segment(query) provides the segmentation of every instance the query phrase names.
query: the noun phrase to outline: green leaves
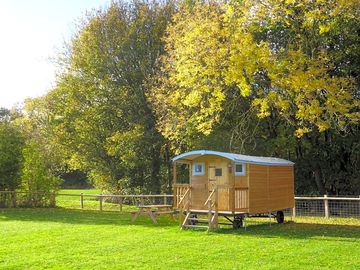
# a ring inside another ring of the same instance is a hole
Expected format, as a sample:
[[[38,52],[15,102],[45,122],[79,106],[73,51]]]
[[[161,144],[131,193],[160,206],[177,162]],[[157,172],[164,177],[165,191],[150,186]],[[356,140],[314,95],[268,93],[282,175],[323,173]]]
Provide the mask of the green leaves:
[[[172,3],[163,3],[136,1],[131,3],[113,2],[108,9],[94,13],[88,16],[71,42],[65,66],[56,87],[47,95],[52,105],[49,110],[56,120],[50,124],[56,143],[64,152],[66,163],[70,164],[72,168],[87,171],[99,187],[118,192],[125,188],[142,188],[159,191],[160,187],[161,145],[163,138],[155,128],[155,118],[147,97],[147,90],[151,82],[150,78],[156,73],[158,57],[164,52],[162,39],[173,9]]]
[[[0,184],[0,190],[16,190],[19,186],[21,182],[20,174],[21,170],[22,162],[22,150],[24,142],[24,139],[18,127],[8,120],[10,117],[10,111],[1,110],[5,112],[4,113],[2,118],[0,118]],[[4,117],[7,115],[9,117]]]

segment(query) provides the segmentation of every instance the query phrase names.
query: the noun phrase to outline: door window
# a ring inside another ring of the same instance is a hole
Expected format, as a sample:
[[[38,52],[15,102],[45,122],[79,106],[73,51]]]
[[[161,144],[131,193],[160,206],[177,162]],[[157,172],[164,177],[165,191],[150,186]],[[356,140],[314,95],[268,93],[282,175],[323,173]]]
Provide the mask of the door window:
[[[205,168],[204,170],[205,165],[204,162],[194,162],[193,167],[193,175],[204,175],[205,173]]]

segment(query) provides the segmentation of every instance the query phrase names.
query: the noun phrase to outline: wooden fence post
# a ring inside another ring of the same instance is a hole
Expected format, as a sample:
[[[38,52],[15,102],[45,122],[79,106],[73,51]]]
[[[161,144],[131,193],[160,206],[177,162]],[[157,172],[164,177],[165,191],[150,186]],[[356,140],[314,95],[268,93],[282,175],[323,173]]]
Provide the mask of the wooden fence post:
[[[167,203],[167,199],[166,194],[164,194],[163,201],[164,205],[168,204]]]
[[[50,196],[50,205],[51,207],[55,207],[56,205],[56,194],[55,193],[51,193]]]
[[[14,209],[17,205],[16,194],[16,191],[13,192],[12,202]]]
[[[296,201],[295,199],[295,204],[293,208],[292,209],[292,217],[295,218],[296,216]]]
[[[102,210],[103,206],[102,208],[103,204],[102,206],[103,199],[102,194],[99,194],[99,210],[102,211],[103,209]]]
[[[324,206],[325,214],[325,218],[328,218],[329,216],[329,207],[328,202],[327,195],[324,195]]]
[[[119,202],[120,212],[122,212],[122,209],[123,199],[124,198],[120,197]]]
[[[144,197],[141,196],[140,200],[141,204],[141,205],[145,205],[144,201]]]
[[[82,192],[81,194],[80,192],[80,206],[82,210],[84,207],[84,198],[82,197],[84,197]]]

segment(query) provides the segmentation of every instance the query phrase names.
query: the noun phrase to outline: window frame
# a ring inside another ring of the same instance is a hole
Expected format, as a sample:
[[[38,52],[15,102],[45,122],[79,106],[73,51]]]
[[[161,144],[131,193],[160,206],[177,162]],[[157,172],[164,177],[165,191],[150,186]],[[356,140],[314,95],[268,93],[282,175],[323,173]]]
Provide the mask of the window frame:
[[[236,162],[234,168],[235,176],[242,176],[246,175],[246,168],[245,163],[241,162]],[[242,165],[242,172],[237,172],[236,170],[236,166],[238,165]]]
[[[204,175],[205,175],[205,162],[194,162],[193,165],[193,176]],[[201,172],[196,172],[196,170],[195,170],[197,166],[197,165],[201,165],[202,167],[202,168]]]
[[[215,168],[215,177],[222,177],[223,176],[222,172],[222,168]],[[217,175],[217,170],[220,170],[220,175]]]

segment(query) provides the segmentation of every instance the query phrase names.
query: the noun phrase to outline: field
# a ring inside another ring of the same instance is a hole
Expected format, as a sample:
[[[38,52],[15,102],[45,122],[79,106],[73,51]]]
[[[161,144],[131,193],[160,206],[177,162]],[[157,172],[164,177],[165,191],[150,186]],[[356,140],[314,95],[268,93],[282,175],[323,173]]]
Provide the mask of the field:
[[[180,231],[177,223],[166,217],[160,217],[158,225],[153,225],[147,217],[140,217],[135,224],[130,223],[130,213],[114,211],[98,211],[90,207],[83,210],[70,209],[64,206],[53,209],[0,209],[0,269],[357,269],[360,262],[358,254],[360,247],[360,220],[352,219],[333,219],[297,218],[284,224],[269,224],[263,221],[252,220],[247,228],[236,231],[224,227],[218,231],[209,233],[198,230]],[[61,205],[71,205],[67,202]]]

